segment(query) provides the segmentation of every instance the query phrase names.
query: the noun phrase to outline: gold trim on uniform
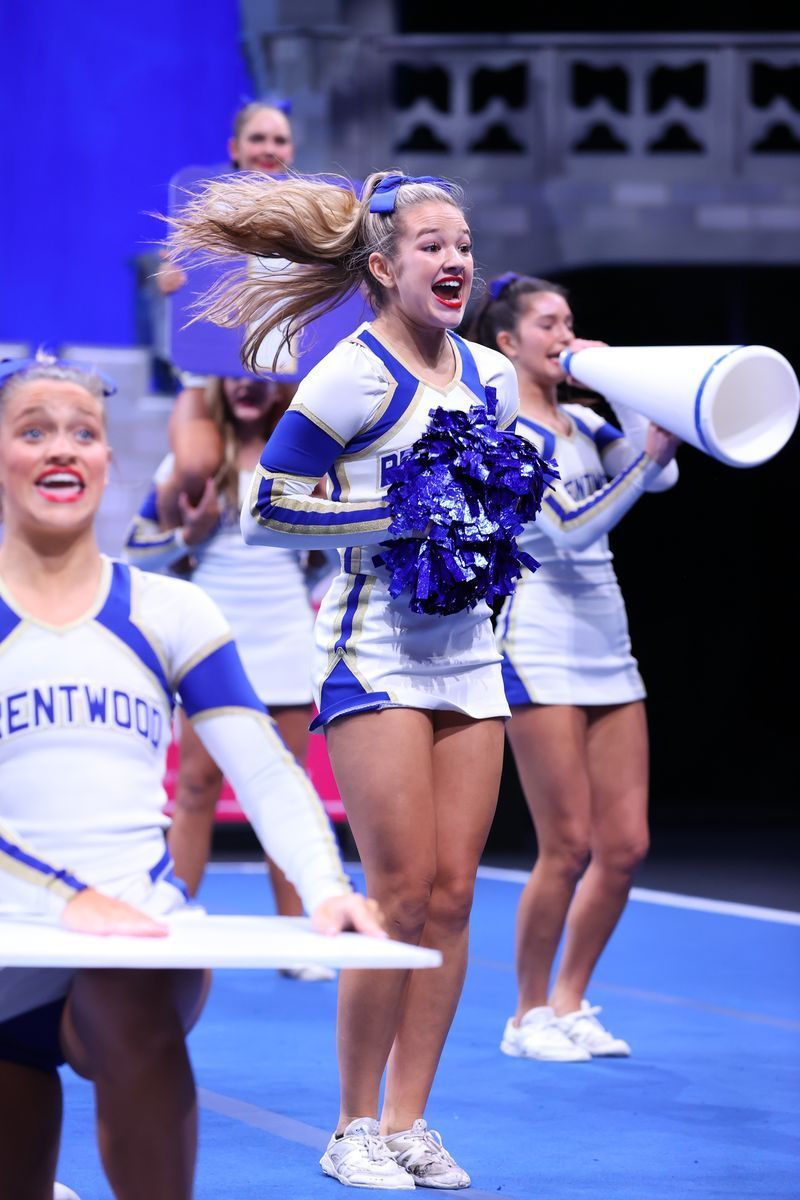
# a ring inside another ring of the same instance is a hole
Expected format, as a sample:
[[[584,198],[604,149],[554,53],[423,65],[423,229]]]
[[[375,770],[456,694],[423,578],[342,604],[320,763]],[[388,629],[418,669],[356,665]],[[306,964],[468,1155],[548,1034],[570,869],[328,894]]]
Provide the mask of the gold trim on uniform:
[[[0,849],[0,870],[24,881],[40,887],[66,900],[75,896],[79,890],[71,886],[62,879],[48,872],[29,865],[17,859],[10,853]],[[57,870],[66,869],[70,874],[74,874],[70,868],[61,868],[40,858],[38,852],[23,839],[0,822],[0,833],[6,841],[31,857],[40,861],[46,866],[55,866]]]
[[[189,671],[224,645],[233,641],[232,633],[227,630],[195,651],[175,673],[174,688],[178,688],[180,683]]]
[[[105,555],[101,555],[101,571],[99,585],[94,599],[86,612],[79,617],[65,624],[57,625],[38,618],[19,605],[0,577],[0,595],[6,602],[13,612],[25,622],[59,635],[69,634],[82,625],[94,621],[108,599],[112,580],[112,560]]]
[[[162,530],[156,523],[145,518],[138,517],[134,519],[132,532],[130,537],[135,538],[135,542],[131,545],[129,537],[129,548],[138,553],[148,554],[166,549],[169,540],[175,536],[176,529]],[[183,552],[190,554],[190,546]],[[149,535],[148,530],[155,531]]]
[[[356,523],[346,522],[347,506],[340,501],[309,497],[303,498],[298,494],[285,492],[284,480],[306,479],[316,485],[316,480],[300,476],[272,473],[260,468],[265,478],[271,479],[274,485],[270,502],[294,512],[320,515],[329,514],[342,517],[341,521],[323,525],[309,524],[298,525],[267,517],[257,511],[257,489],[254,502],[251,489],[251,514],[261,526],[279,532],[285,532],[300,535],[326,535],[332,539],[342,534],[379,532],[387,528],[393,519],[388,513],[386,517]],[[380,497],[373,500],[366,500],[354,507],[379,506],[382,502]]]
[[[552,498],[546,496],[542,504],[547,506],[548,514],[559,528],[577,529],[613,503],[620,494],[625,494],[644,472],[649,460],[642,458],[627,474],[624,486],[609,490],[603,498],[593,503],[579,515],[574,515],[578,506],[565,488],[556,485],[554,489],[557,495],[566,495],[568,503],[564,506],[567,510],[567,517],[563,518],[553,508]],[[592,497],[586,497],[587,502]]]
[[[524,671],[517,666],[508,648],[508,644],[513,642],[521,608],[521,604],[516,603],[516,592],[509,597],[508,603],[512,606],[507,633],[497,639],[497,648],[499,653],[507,658],[514,671],[521,681],[531,701],[536,704],[536,688],[530,685]],[[530,575],[534,574],[527,568],[523,568],[523,576],[526,572]],[[519,579],[517,586],[521,587],[523,580]]]
[[[302,415],[328,436],[344,448],[345,442],[341,435],[328,425],[316,414],[305,407],[302,402],[291,405],[291,411],[300,413]]]
[[[421,401],[421,394],[422,385],[420,384],[411,398],[403,413],[386,433],[362,450],[351,454],[344,455],[343,459],[350,461],[356,461],[360,459],[369,458],[381,449],[407,425],[410,420],[416,413]]]
[[[164,690],[164,682],[152,671],[126,642],[115,633],[102,624],[96,623],[97,631],[112,639],[117,649],[125,653],[130,660],[151,680],[159,696],[163,698],[164,703],[168,710],[169,702],[166,698]],[[157,647],[153,645],[151,640],[147,633],[142,627],[137,625],[138,629],[146,639],[161,663],[161,658]],[[172,686],[167,673],[165,671],[165,679],[168,688]]]
[[[168,656],[158,636],[139,620],[140,592],[144,577],[137,569],[132,567],[130,575],[131,587],[130,621],[139,631],[152,648],[162,669],[165,679],[169,680],[169,663]]]

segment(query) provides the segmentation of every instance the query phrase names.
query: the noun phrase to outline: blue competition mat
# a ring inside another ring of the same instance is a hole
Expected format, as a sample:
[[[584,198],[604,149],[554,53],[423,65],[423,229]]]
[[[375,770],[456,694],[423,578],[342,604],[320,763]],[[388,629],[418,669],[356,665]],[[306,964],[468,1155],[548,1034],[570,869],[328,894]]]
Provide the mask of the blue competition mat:
[[[482,870],[477,889],[467,982],[427,1113],[430,1125],[443,1131],[452,1154],[472,1173],[472,1200],[579,1200],[750,1200],[796,1200],[800,1192],[798,1085],[800,1072],[800,916],[636,891],[597,970],[589,1000],[603,1006],[603,1022],[633,1046],[633,1058],[561,1065],[506,1058],[498,1049],[504,1022],[514,1007],[513,926],[521,885],[519,873]],[[205,1014],[189,1040],[201,1098],[201,1128],[196,1200],[259,1200],[268,1195],[294,1200],[340,1196],[341,1185],[321,1175],[317,1161],[336,1120],[338,1100],[335,1042],[336,984],[288,981],[274,972],[218,971]],[[65,1069],[65,1122],[59,1178],[86,1200],[110,1198],[95,1152],[91,1087]],[[261,864],[214,865],[199,897],[211,912],[270,913],[272,899]]]

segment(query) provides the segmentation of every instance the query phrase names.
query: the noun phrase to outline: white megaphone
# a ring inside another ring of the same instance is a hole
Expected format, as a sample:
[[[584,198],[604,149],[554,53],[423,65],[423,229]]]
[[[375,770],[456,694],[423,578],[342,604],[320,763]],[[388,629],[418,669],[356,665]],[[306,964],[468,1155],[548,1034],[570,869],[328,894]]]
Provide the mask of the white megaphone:
[[[618,400],[708,454],[733,467],[751,467],[769,460],[787,443],[800,416],[800,384],[789,361],[773,349],[757,345],[727,346],[596,347],[561,353],[561,363],[570,376],[614,402]]]

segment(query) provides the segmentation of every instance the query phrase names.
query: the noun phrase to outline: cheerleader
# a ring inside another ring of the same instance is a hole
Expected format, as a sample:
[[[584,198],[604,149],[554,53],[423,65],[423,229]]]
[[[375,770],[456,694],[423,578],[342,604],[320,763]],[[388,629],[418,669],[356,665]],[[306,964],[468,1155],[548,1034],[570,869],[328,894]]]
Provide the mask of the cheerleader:
[[[296,885],[318,930],[334,931],[349,926],[380,934],[375,905],[351,893],[325,815],[305,776],[279,742],[241,667],[227,623],[204,591],[187,582],[142,572],[100,555],[93,528],[110,465],[102,397],[113,390],[107,379],[78,364],[36,359],[0,363],[0,474],[4,527],[0,569],[0,918],[46,920],[83,933],[164,936],[163,917],[184,907],[187,897],[165,847],[162,780],[171,713],[177,695],[208,749],[229,775],[263,843]],[[207,983],[200,971],[0,969],[0,1191],[16,1200],[52,1195],[60,1132],[61,1094],[57,1068],[66,1060],[95,1086],[100,1151],[113,1194],[120,1200],[190,1200],[198,1123],[195,1087],[184,1036],[200,1012]]]
[[[164,570],[191,562],[191,580],[204,589],[220,607],[230,625],[249,678],[261,701],[266,705],[286,746],[301,764],[305,761],[311,706],[312,615],[302,554],[295,550],[264,548],[253,554],[243,543],[239,527],[240,509],[263,444],[290,400],[285,385],[249,377],[209,380],[204,401],[223,445],[222,465],[213,478],[207,480],[199,503],[193,506],[176,479],[174,454],[169,453],[157,470],[155,484],[130,527],[125,542],[125,557],[145,569]],[[169,844],[178,873],[193,895],[200,886],[210,847],[216,806],[223,776],[186,719],[180,721],[180,761]],[[297,894],[274,863],[268,862],[278,912],[282,915],[299,915],[303,907]],[[333,972],[324,967],[305,967],[284,972],[303,979],[333,978]],[[176,528],[165,529],[159,514],[178,506],[183,520]]]
[[[516,935],[519,996],[515,1015],[506,1024],[500,1048],[511,1056],[574,1062],[597,1056],[629,1056],[630,1045],[604,1028],[586,994],[591,974],[625,906],[634,870],[647,851],[648,742],[642,678],[631,652],[625,608],[615,574],[607,534],[645,491],[660,491],[676,483],[676,438],[626,408],[614,408],[629,437],[583,404],[559,404],[556,389],[567,378],[559,357],[564,350],[602,344],[576,340],[567,295],[558,284],[510,273],[494,281],[473,326],[477,341],[502,351],[516,367],[521,392],[518,431],[558,464],[560,480],[546,496],[537,524],[528,527],[522,544],[542,566],[536,573],[525,570],[514,595],[507,599],[497,621],[506,694],[513,715],[506,731],[537,834],[538,858],[520,900]],[[549,978],[562,932],[566,932],[563,956],[552,984]]]
[[[242,518],[243,535],[250,545],[340,547],[341,569],[324,597],[316,624],[315,696],[332,764],[370,890],[385,910],[393,936],[441,949],[445,964],[428,979],[390,971],[376,979],[354,970],[340,975],[338,1038],[342,1111],[321,1163],[324,1172],[350,1186],[399,1189],[468,1187],[470,1180],[426,1123],[425,1110],[441,1052],[463,985],[475,874],[497,801],[507,707],[488,603],[437,616],[413,609],[384,562],[394,516],[386,490],[437,413],[444,420],[495,404],[497,429],[512,428],[518,405],[514,366],[495,350],[469,344],[455,335],[473,282],[472,240],[458,189],[442,180],[380,172],[368,177],[359,201],[352,188],[310,179],[231,178],[211,184],[174,222],[174,253],[199,250],[221,255],[275,255],[303,266],[280,281],[236,279],[209,301],[204,314],[219,323],[249,328],[244,354],[251,365],[266,334],[281,323],[292,338],[307,320],[363,286],[377,316],[335,347],[305,378],[262,454]],[[328,499],[312,495],[321,476],[327,476]],[[378,1090],[387,1069],[380,1121]],[[423,538],[428,520],[422,517],[415,536]]]
[[[207,401],[208,378],[180,371],[181,388],[169,419],[169,434],[174,456],[173,471],[176,487],[162,495],[161,517],[169,527],[179,527],[182,515],[177,499],[184,492],[193,504],[200,503],[208,480],[216,474],[225,456],[225,439]],[[288,114],[289,104],[284,108],[262,101],[252,101],[241,107],[234,115],[227,150],[233,168],[246,172],[261,172],[276,177],[291,168],[295,157],[294,135]],[[187,277],[184,271],[167,260],[165,252],[153,279],[161,298],[174,293],[186,284]]]

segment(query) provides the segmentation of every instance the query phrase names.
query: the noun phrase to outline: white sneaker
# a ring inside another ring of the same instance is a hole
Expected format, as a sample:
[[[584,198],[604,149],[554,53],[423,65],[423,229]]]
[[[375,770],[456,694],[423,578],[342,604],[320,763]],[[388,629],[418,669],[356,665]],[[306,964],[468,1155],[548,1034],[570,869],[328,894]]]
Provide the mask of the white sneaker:
[[[507,1022],[500,1048],[506,1054],[513,1057],[531,1058],[544,1061],[575,1062],[589,1061],[592,1056],[588,1049],[573,1041],[562,1028],[559,1020],[550,1006],[540,1006],[528,1010],[521,1019],[519,1026],[515,1026],[511,1017]]]
[[[57,1182],[54,1185],[53,1200],[80,1200],[77,1194],[67,1186]]]
[[[600,1006],[591,1006],[587,1000],[583,998],[580,1010],[563,1016],[557,1019],[561,1029],[574,1045],[585,1050],[593,1057],[626,1057],[631,1055],[631,1047],[623,1039],[614,1037],[599,1021],[596,1016],[602,1010]]]
[[[372,1118],[357,1118],[347,1125],[341,1137],[332,1136],[320,1163],[324,1173],[336,1179],[344,1185],[353,1187],[400,1190],[411,1190],[415,1186],[413,1177],[399,1165],[380,1134],[378,1121]]]
[[[470,1176],[460,1167],[442,1145],[442,1140],[438,1131],[429,1129],[425,1120],[420,1118],[414,1121],[410,1130],[402,1131],[384,1137],[384,1141],[398,1163],[412,1176],[417,1186],[445,1189],[468,1188],[471,1184]]]
[[[336,970],[325,966],[316,964],[308,964],[300,966],[284,968],[280,968],[278,973],[283,977],[304,982],[330,981],[336,979]]]

